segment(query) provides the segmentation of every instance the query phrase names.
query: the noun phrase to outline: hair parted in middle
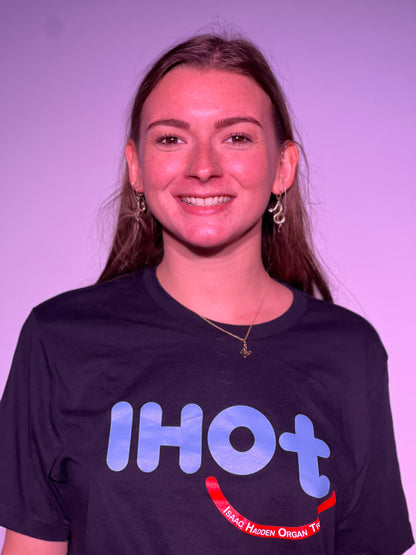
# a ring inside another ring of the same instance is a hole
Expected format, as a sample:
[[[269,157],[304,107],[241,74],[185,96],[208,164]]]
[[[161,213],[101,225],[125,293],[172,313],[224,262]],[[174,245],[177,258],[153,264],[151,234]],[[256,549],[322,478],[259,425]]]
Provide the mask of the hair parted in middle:
[[[140,84],[132,106],[127,139],[137,146],[140,140],[140,125],[143,106],[149,95],[166,74],[179,65],[185,64],[200,69],[212,69],[226,71],[250,77],[264,90],[271,100],[273,120],[279,148],[283,149],[286,142],[295,140],[291,119],[283,91],[264,56],[252,42],[244,38],[227,39],[214,33],[195,36],[175,46],[162,55],[151,67]],[[310,294],[321,297],[326,300],[332,300],[330,290],[317,258],[313,251],[308,217],[302,197],[299,182],[299,171],[297,171],[293,184],[285,194],[286,216],[285,224],[279,234],[268,211],[263,215],[262,230],[262,255],[264,266],[271,276]],[[148,210],[142,217],[140,226],[134,225],[134,220],[137,202],[129,178],[128,168],[126,164],[120,193],[118,197],[119,204],[117,225],[108,260],[98,281],[106,281],[117,276],[159,264],[163,256],[162,226]]]

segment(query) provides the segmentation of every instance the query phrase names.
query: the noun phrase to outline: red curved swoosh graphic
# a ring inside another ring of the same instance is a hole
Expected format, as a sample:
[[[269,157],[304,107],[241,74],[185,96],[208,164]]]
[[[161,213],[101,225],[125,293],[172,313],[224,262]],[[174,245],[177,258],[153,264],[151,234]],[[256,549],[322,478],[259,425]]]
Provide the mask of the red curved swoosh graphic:
[[[311,523],[296,527],[276,526],[263,525],[255,523],[246,518],[236,511],[229,503],[223,494],[216,478],[211,476],[206,479],[206,486],[209,494],[216,507],[227,520],[241,531],[254,536],[258,536],[274,538],[282,538],[292,540],[300,540],[311,536],[317,533],[320,529],[320,521],[319,517]],[[336,504],[335,492],[333,492],[330,498],[329,498],[319,505],[317,509],[318,515]]]

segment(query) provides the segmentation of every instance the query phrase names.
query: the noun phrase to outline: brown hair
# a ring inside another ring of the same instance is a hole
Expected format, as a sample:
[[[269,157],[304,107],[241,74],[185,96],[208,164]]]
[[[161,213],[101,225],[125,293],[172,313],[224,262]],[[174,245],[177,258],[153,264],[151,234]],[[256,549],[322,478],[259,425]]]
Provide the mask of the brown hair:
[[[263,54],[249,40],[238,38],[229,40],[217,35],[206,34],[196,36],[175,46],[160,57],[152,66],[143,79],[133,102],[127,139],[138,145],[141,112],[146,99],[161,79],[177,65],[186,64],[205,69],[218,69],[252,77],[266,93],[272,101],[274,124],[279,145],[294,140],[293,128],[283,92]],[[307,214],[301,194],[299,183],[299,171],[294,182],[286,194],[286,220],[279,234],[268,211],[263,215],[262,234],[262,254],[265,267],[271,276],[310,294],[318,295],[327,300],[332,300],[328,284],[313,251]],[[158,221],[148,212],[142,215],[140,227],[134,220],[136,201],[129,179],[128,169],[126,164],[119,200],[118,222],[108,261],[98,281],[104,281],[149,266],[155,266],[163,259],[162,228]]]

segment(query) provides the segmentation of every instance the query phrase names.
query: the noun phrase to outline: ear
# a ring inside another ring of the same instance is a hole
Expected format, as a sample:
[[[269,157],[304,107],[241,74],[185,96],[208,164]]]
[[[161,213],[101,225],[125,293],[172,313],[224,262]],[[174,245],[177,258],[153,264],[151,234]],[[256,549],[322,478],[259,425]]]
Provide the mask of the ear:
[[[143,192],[142,174],[141,169],[139,162],[137,151],[135,144],[131,140],[126,144],[125,154],[129,172],[130,183],[135,190],[139,192]]]
[[[292,141],[286,141],[281,147],[280,154],[280,158],[276,174],[276,178],[272,190],[274,194],[278,195],[282,194],[285,190],[288,190],[293,183],[296,175],[296,170],[299,158],[299,151],[297,145]]]

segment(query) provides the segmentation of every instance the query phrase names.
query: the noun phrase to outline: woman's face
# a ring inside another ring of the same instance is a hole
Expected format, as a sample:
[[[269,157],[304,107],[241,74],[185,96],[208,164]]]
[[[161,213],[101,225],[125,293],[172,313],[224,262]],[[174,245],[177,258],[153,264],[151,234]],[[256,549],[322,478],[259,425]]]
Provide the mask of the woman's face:
[[[143,106],[138,151],[129,143],[126,152],[132,181],[137,189],[144,192],[148,207],[163,227],[165,247],[173,241],[195,248],[211,249],[258,239],[261,233],[261,220],[272,192],[278,194],[287,186],[279,176],[280,155],[272,119],[271,101],[264,91],[250,77],[219,70],[202,70],[187,66],[180,66],[167,74],[150,94]]]

